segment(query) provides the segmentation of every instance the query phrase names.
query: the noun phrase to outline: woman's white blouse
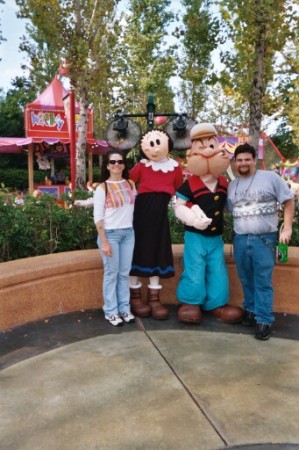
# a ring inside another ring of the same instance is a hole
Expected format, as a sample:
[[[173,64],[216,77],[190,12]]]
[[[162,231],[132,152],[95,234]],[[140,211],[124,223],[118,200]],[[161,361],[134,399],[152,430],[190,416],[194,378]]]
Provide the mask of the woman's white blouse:
[[[94,195],[94,222],[95,224],[103,219],[105,229],[113,229],[128,228],[132,227],[134,206],[135,198],[137,194],[135,186],[133,181],[128,182],[127,180],[115,181],[106,180],[107,193],[106,194],[105,183],[101,183],[97,188]]]

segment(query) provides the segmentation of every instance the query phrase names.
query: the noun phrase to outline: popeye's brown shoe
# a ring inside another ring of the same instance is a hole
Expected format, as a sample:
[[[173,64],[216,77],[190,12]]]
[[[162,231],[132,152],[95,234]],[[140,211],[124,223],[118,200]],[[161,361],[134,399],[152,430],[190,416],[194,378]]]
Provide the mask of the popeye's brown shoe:
[[[179,309],[178,314],[178,320],[182,322],[189,323],[199,324],[202,320],[202,315],[200,307],[196,305],[183,304]]]
[[[220,307],[210,311],[208,311],[211,315],[224,322],[225,323],[236,323],[241,322],[243,317],[244,311],[241,307],[232,305],[226,305],[221,307]]]

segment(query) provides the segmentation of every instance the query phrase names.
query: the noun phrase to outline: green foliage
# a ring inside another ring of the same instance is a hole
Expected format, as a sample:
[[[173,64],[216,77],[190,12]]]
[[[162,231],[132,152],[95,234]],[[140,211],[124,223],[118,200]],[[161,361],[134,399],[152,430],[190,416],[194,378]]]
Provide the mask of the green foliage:
[[[174,34],[179,40],[182,45],[179,47],[180,51],[177,56],[179,61],[179,74],[182,80],[179,93],[179,98],[186,111],[190,116],[195,118],[202,109],[207,100],[208,89],[208,84],[212,82],[213,75],[211,59],[212,53],[217,46],[219,35],[219,22],[218,18],[214,16],[209,8],[210,4],[210,0],[182,0],[181,2],[186,11],[182,18],[183,25],[181,29],[177,28]]]
[[[173,208],[169,208],[168,215],[170,225],[171,235],[171,239],[173,244],[180,244],[184,242],[184,226],[175,216]],[[224,213],[224,230],[222,235],[224,243],[228,244],[233,242],[233,222],[232,215],[228,213]],[[299,246],[299,203],[297,200],[296,205],[296,211],[295,218],[293,226],[293,231],[292,238],[290,242],[290,246]]]
[[[292,239],[291,240],[289,245],[291,246],[298,247],[299,245],[299,221],[297,221],[297,222],[293,227]]]
[[[15,206],[12,202],[7,202],[7,192],[3,192],[0,196],[0,262],[41,255],[76,250],[97,248],[96,240],[97,234],[93,219],[93,208],[87,207],[70,207],[66,208],[59,206],[53,197],[45,195],[38,200],[27,194],[24,206]],[[184,242],[184,226],[176,218],[172,207],[169,207],[169,219],[172,243],[179,244]],[[231,243],[233,234],[232,221],[231,215],[225,214],[224,243]],[[299,229],[298,206],[297,202],[297,218],[294,224],[293,235],[290,245],[299,247]],[[87,193],[76,191],[76,198],[86,198]]]
[[[117,0],[98,1],[90,0],[81,1],[73,0],[66,0],[62,2],[55,0],[50,0],[46,2],[42,0],[15,0],[19,8],[18,16],[29,20],[27,28],[28,37],[23,40],[21,50],[27,53],[30,59],[30,76],[36,87],[44,88],[58,69],[60,61],[64,59],[70,70],[69,76],[72,85],[75,89],[76,95],[80,110],[80,114],[76,147],[76,187],[84,188],[86,180],[86,172],[85,167],[86,159],[87,105],[93,102],[103,111],[103,106],[100,99],[108,97],[112,99],[112,91],[108,82],[111,77],[109,51],[115,47],[114,16]],[[104,109],[108,106],[105,102]],[[102,117],[99,123],[103,123]]]
[[[293,159],[299,157],[299,147],[295,144],[294,139],[295,141],[295,135],[294,131],[290,131],[288,127],[285,127],[285,123],[278,128],[276,134],[272,138],[272,140],[284,157],[286,159]]]
[[[175,216],[173,208],[169,208],[168,215],[170,225],[171,235],[171,239],[173,244],[179,244],[184,242],[184,226]],[[232,217],[228,212],[225,216],[224,226],[223,239],[225,243],[231,243],[233,238],[233,226]]]
[[[24,126],[24,118],[23,111],[25,104],[30,102],[34,97],[34,92],[31,83],[23,77],[16,77],[12,82],[12,88],[7,92],[5,96],[0,97],[0,136],[11,137],[24,137],[25,133]]]
[[[6,261],[14,259],[24,258],[31,255],[29,250],[30,244],[30,236],[28,236],[28,227],[21,209],[10,205],[5,205],[2,199],[0,199],[0,262]]]
[[[175,64],[173,56],[173,48],[167,44],[168,31],[167,27],[173,22],[174,14],[169,8],[171,0],[131,0],[127,11],[123,13],[121,18],[126,24],[120,37],[115,66],[118,74],[114,81],[119,93],[114,103],[112,113],[117,109],[132,113],[139,113],[146,110],[147,94],[151,93],[155,96],[156,111],[169,112],[174,111],[174,94],[169,84],[170,77],[175,75]]]
[[[175,215],[173,207],[169,207],[168,212],[168,216],[170,227],[171,236],[171,240],[173,244],[180,244],[184,242],[184,225],[177,219]]]
[[[93,222],[93,208],[64,208],[58,205],[53,197],[46,195],[37,200],[31,196],[27,196],[24,206],[16,206],[12,204],[5,204],[4,200],[0,198],[0,262],[33,256],[76,250],[83,249],[96,248],[96,229]]]
[[[231,243],[232,243],[233,237],[233,224],[232,215],[228,213],[224,213],[224,224],[223,239],[226,244]]]
[[[249,115],[248,104],[241,103],[238,94],[234,92],[234,97],[226,94],[227,89],[223,89],[219,82],[214,85],[209,87],[207,93],[208,99],[199,112],[197,117],[200,122],[209,122],[216,125],[219,135],[230,135],[235,134],[236,129],[242,131],[244,124],[248,124],[249,120]]]
[[[26,169],[7,168],[3,168],[2,169],[0,165],[0,182],[4,184],[5,186],[11,190],[26,190],[28,187],[28,170]],[[49,177],[49,173],[41,171],[34,171],[34,182],[38,184],[43,183],[46,175]]]
[[[0,98],[0,136],[9,137],[22,137],[25,135],[24,124],[23,112],[21,108],[15,104],[15,99],[9,98],[7,95],[6,98]]]
[[[231,39],[233,46],[232,51],[222,51],[221,60],[226,65],[221,79],[227,90],[233,97],[236,93],[243,104],[249,103],[249,131],[251,143],[257,148],[261,127],[262,117],[266,114],[270,115],[278,111],[283,104],[282,97],[278,103],[278,96],[276,91],[277,79],[282,79],[286,72],[290,75],[290,65],[285,63],[288,50],[294,41],[298,40],[298,12],[288,0],[237,0],[218,0],[224,23],[223,29],[227,31],[227,37]],[[298,72],[294,66],[291,75],[298,78]],[[284,61],[281,65],[276,63],[279,59]],[[294,89],[290,85],[289,92]]]
[[[25,153],[15,154],[8,154],[0,153],[0,169],[4,169],[8,170],[13,169],[23,169],[28,170],[28,155],[24,152]]]
[[[25,237],[28,244],[27,250],[36,255],[53,253],[58,249],[58,245],[60,242],[60,231],[66,224],[63,209],[58,206],[54,198],[50,196],[45,196],[37,201],[33,198],[27,198],[24,207],[16,209],[23,212],[25,219],[23,223],[27,225]]]

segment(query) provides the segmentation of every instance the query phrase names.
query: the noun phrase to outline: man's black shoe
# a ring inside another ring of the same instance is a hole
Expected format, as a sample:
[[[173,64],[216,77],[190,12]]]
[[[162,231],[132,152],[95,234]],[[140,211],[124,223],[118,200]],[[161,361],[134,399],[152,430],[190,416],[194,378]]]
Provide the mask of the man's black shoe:
[[[267,340],[270,338],[271,332],[271,325],[259,323],[257,323],[256,326],[255,334],[255,338],[261,340]]]
[[[244,326],[248,326],[251,327],[256,325],[255,314],[249,311],[245,310],[244,313],[242,321],[242,323]]]

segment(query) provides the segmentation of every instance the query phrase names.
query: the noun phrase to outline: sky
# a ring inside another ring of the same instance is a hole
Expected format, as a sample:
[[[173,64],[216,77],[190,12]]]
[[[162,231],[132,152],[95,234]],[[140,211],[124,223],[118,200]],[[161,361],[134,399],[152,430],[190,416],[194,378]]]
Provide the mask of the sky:
[[[25,32],[25,21],[16,17],[17,7],[14,0],[5,0],[5,5],[0,4],[0,18],[1,24],[0,26],[2,31],[3,37],[8,40],[1,42],[0,47],[0,86],[5,92],[11,88],[11,80],[18,76],[25,75],[20,66],[25,62],[25,54],[19,51],[20,38]],[[172,0],[172,10],[178,10],[180,2],[177,0]],[[126,7],[127,0],[121,0],[123,9]]]
[[[16,13],[18,9],[14,0],[5,0],[5,5],[0,4],[0,16],[2,35],[8,40],[0,43],[0,87],[6,92],[11,86],[11,80],[17,76],[24,75],[21,69],[21,65],[25,63],[25,54],[19,51],[20,38],[25,32],[25,21],[17,18]],[[178,0],[172,0],[172,6],[173,10],[178,10],[180,4]],[[122,0],[122,8],[126,7],[127,0]]]
[[[24,54],[22,55],[18,48],[22,34],[25,34],[25,21],[17,18],[16,15],[17,7],[14,0],[7,0],[5,5],[0,4],[0,15],[2,35],[8,40],[0,43],[0,88],[3,88],[6,92],[11,86],[11,80],[17,76],[22,75],[21,64],[24,63]]]

